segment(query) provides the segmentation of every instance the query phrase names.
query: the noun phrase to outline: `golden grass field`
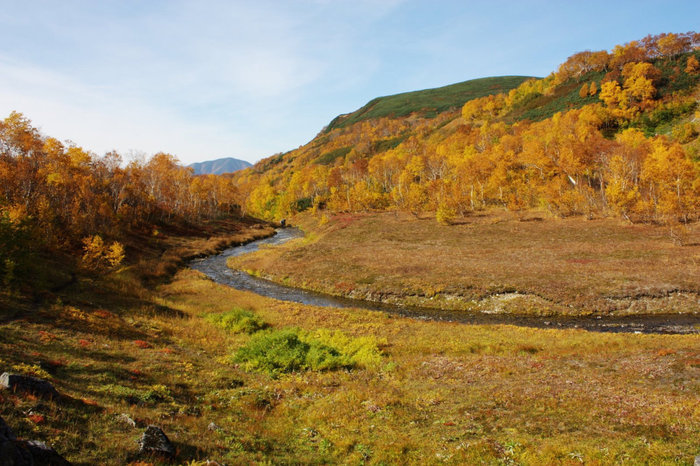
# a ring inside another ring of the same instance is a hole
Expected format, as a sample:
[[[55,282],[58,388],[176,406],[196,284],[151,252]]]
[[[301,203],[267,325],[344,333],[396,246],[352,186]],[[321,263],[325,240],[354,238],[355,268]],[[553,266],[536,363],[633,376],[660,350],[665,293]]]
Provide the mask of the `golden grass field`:
[[[381,213],[335,215],[326,224],[308,214],[294,220],[308,233],[307,238],[231,260],[230,265],[279,282],[332,294],[440,308],[530,314],[575,314],[696,313],[700,311],[700,230],[699,224],[675,228],[625,223],[615,219],[587,220],[583,218],[549,219],[531,212],[524,216],[506,212],[494,211],[467,217],[453,226],[438,225],[432,218],[417,219],[407,214]]]
[[[130,267],[95,282],[83,281],[50,304],[27,310],[0,323],[0,368],[43,376],[71,400],[56,402],[0,392],[0,413],[19,437],[44,440],[75,464],[125,464],[132,460],[138,438],[147,424],[160,425],[179,449],[174,464],[203,464],[206,459],[228,464],[616,464],[691,464],[700,451],[700,335],[650,335],[589,333],[581,330],[545,330],[505,326],[478,326],[414,320],[366,310],[320,308],[277,301],[220,286],[189,269],[181,269],[169,280],[152,289],[140,286]],[[205,317],[235,308],[249,309],[275,329],[295,327],[313,332],[319,329],[338,330],[351,337],[373,337],[383,354],[380,364],[369,367],[325,372],[298,372],[274,378],[264,373],[247,372],[230,357],[252,337],[223,331]],[[117,418],[124,412],[137,421],[134,429]],[[264,233],[251,230],[240,234]]]

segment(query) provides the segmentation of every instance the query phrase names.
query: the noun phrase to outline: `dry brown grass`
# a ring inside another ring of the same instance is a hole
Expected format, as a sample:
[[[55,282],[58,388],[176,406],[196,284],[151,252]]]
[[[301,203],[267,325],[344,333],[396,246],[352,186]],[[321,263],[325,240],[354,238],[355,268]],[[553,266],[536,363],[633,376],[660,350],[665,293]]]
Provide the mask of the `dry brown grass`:
[[[434,307],[529,313],[697,313],[700,309],[700,225],[686,227],[684,247],[675,243],[667,227],[628,224],[612,219],[543,219],[530,212],[528,219],[504,212],[492,212],[467,218],[452,226],[439,225],[432,219],[421,219],[393,213],[338,215],[322,227],[310,215],[297,219],[310,234],[311,238],[236,259],[233,265],[287,283],[330,293]]]
[[[692,464],[700,431],[700,336],[599,334],[576,330],[543,330],[505,326],[477,326],[412,320],[371,311],[321,308],[280,302],[220,286],[191,270],[183,270],[153,291],[142,287],[128,269],[94,286],[83,281],[60,301],[0,325],[0,370],[22,370],[46,377],[73,400],[59,404],[0,392],[0,413],[21,437],[45,440],[76,464],[125,464],[137,449],[136,442],[146,424],[159,424],[179,448],[176,462],[210,459],[232,464],[272,463],[421,464],[606,464],[617,463]],[[382,343],[384,359],[380,367],[348,371],[296,373],[273,379],[264,374],[248,373],[230,361],[230,355],[247,342],[250,336],[225,332],[205,319],[206,313],[228,311],[234,306],[252,310],[274,328],[331,329],[353,336],[372,336]],[[128,413],[139,425],[135,430],[117,419],[119,414]],[[43,415],[44,421],[37,424],[35,414]],[[207,429],[213,421],[221,430]]]

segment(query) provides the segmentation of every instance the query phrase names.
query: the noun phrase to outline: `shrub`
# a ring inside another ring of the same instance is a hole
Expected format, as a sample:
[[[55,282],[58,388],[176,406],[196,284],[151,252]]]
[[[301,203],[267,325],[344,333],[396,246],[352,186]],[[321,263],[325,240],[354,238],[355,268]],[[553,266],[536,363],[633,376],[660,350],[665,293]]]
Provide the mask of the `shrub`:
[[[438,208],[436,212],[436,219],[440,224],[447,225],[451,225],[456,217],[456,213],[454,209],[446,204],[441,203]]]
[[[239,308],[235,308],[224,313],[208,314],[204,319],[223,329],[235,333],[244,333],[251,334],[264,329],[270,326],[251,311]]]
[[[352,338],[339,331],[332,331],[324,329],[320,329],[313,333],[307,333],[302,336],[303,339],[309,341],[317,341],[323,344],[336,349],[346,358],[348,365],[355,367],[369,368],[376,367],[380,364],[382,355],[375,338],[371,337],[360,337]]]
[[[304,340],[298,329],[292,328],[256,333],[245,346],[238,350],[233,359],[237,362],[243,363],[246,370],[265,372],[273,376],[291,372],[307,370],[330,370],[352,366],[350,360],[337,349],[327,345],[317,339]]]
[[[123,246],[118,242],[113,242],[109,247],[99,235],[83,238],[83,249],[82,264],[86,269],[95,271],[100,270],[108,266],[115,267],[119,265],[123,260],[125,256]]]

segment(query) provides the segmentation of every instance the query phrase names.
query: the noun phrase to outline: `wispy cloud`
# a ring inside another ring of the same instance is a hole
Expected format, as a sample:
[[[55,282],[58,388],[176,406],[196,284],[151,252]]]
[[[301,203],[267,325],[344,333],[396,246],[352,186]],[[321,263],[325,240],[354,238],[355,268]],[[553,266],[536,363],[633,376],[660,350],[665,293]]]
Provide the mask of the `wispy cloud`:
[[[236,155],[253,159],[290,147],[292,123],[309,117],[293,115],[305,110],[297,106],[319,89],[318,83],[329,80],[335,88],[347,88],[376,68],[377,59],[369,49],[358,53],[352,44],[368,25],[399,5],[400,1],[312,1],[296,4],[281,2],[165,2],[147,9],[140,3],[131,3],[138,15],[113,3],[69,2],[63,6],[47,3],[41,8],[26,5],[0,21],[9,37],[12,33],[23,35],[30,16],[38,35],[28,39],[0,60],[0,111],[21,110],[51,135],[70,138],[98,152],[111,149],[172,150],[185,161],[225,155]]]
[[[303,144],[336,114],[351,111],[376,96],[497,74],[546,74],[569,53],[601,46],[581,39],[593,37],[606,46],[640,37],[661,27],[666,31],[691,29],[700,7],[690,0],[651,19],[630,1],[617,5],[595,0],[597,7],[583,9],[564,2],[556,4],[542,0],[526,4],[498,0],[423,2],[415,0],[264,0],[252,1],[198,0],[64,0],[60,2],[36,0],[0,8],[0,118],[15,109],[23,112],[52,137],[70,138],[94,151],[139,149],[149,152],[166,149],[187,162],[222,156],[237,156],[252,160]],[[606,16],[597,12],[605,4]]]

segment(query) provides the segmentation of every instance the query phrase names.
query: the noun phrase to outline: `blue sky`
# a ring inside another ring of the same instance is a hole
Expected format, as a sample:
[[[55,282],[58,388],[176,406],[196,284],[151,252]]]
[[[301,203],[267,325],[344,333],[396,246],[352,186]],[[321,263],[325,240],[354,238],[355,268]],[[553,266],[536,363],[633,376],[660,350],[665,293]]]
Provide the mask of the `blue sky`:
[[[24,113],[44,134],[72,141],[99,154],[115,149],[124,155],[167,151],[186,163],[230,156],[252,161],[308,143],[334,116],[355,110],[376,96],[440,86],[473,78],[502,75],[546,76],[575,51],[605,49],[652,34],[696,30],[700,24],[700,1],[432,1],[390,0],[188,1],[168,0],[34,1],[0,0],[0,117],[5,118],[13,109]]]

